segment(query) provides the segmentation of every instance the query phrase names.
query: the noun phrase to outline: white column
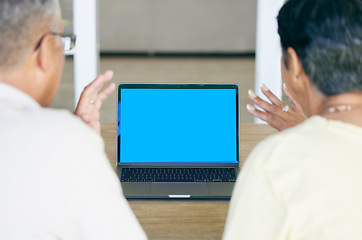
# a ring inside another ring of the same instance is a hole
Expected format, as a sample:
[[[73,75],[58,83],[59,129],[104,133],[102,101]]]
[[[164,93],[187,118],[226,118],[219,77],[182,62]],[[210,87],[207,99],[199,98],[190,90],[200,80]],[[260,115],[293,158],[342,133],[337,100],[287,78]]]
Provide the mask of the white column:
[[[73,24],[74,32],[77,36],[76,45],[74,52],[74,85],[75,107],[77,104],[80,96],[85,86],[87,85],[97,77],[99,70],[99,62],[98,19],[97,0],[73,0]]]
[[[276,18],[280,9],[284,2],[284,0],[258,0],[257,13],[256,49],[255,78],[255,92],[262,97],[263,95],[260,89],[263,82],[277,97],[281,98],[282,94],[282,89],[281,68],[280,64],[281,52],[280,39],[277,30],[277,22]],[[262,123],[264,122],[256,118],[254,118],[255,123]]]

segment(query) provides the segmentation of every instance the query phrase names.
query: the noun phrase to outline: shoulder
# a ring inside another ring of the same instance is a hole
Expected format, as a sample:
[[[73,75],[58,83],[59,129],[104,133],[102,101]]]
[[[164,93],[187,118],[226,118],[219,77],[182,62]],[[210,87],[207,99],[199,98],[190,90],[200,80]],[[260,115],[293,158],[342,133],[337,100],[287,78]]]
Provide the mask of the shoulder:
[[[24,115],[25,119],[21,124],[22,132],[27,133],[22,135],[22,141],[31,145],[33,149],[32,152],[40,152],[52,157],[48,161],[57,162],[57,164],[68,164],[73,165],[77,164],[90,165],[93,163],[98,163],[102,159],[107,159],[104,150],[104,142],[101,136],[79,118],[72,113],[66,110],[53,109],[49,108],[44,108]]]
[[[244,225],[248,223],[255,212],[266,213],[264,217],[260,218],[256,217],[257,220],[271,219],[266,226],[273,226],[279,215],[280,224],[274,225],[275,229],[283,230],[280,226],[285,223],[295,229],[328,229],[344,229],[339,232],[353,232],[355,226],[343,223],[333,222],[333,228],[330,224],[330,220],[327,216],[333,215],[337,219],[351,219],[351,222],[360,223],[361,211],[357,211],[361,200],[361,176],[362,162],[360,161],[359,150],[362,146],[362,128],[340,122],[332,121],[319,117],[312,117],[296,127],[278,133],[267,138],[255,147],[243,166],[234,189],[232,201],[230,205],[237,214],[233,214],[232,219],[236,222],[242,212],[245,216]],[[245,215],[246,211],[253,206],[257,208]],[[234,229],[243,225],[239,224]],[[243,211],[235,211],[240,208]],[[263,211],[259,210],[266,206]]]
[[[104,142],[101,136],[78,117],[69,111],[54,109],[43,109],[37,116],[38,121],[41,126],[38,126],[40,132],[36,136],[37,142],[31,144],[37,147],[36,144],[40,144],[41,151],[51,157],[47,160],[49,165],[56,164],[59,175],[65,174],[69,177],[69,181],[70,186],[75,184],[75,182],[79,183],[85,180],[83,186],[91,186],[95,187],[96,183],[102,185],[119,183],[116,180],[115,175],[105,151]],[[116,184],[115,189],[119,186]]]
[[[256,146],[252,153],[253,156],[261,156],[265,159],[273,159],[274,161],[278,161],[278,159],[283,159],[284,164],[288,155],[294,160],[304,156],[309,156],[302,162],[305,162],[309,159],[315,159],[312,157],[318,155],[325,150],[323,154],[339,152],[347,151],[344,149],[351,146],[362,145],[362,128],[354,125],[341,122],[342,121],[329,120],[319,116],[315,116],[308,119],[295,127],[286,130],[273,135],[267,138]],[[321,159],[326,159],[326,157],[321,156]],[[335,149],[333,147],[335,146],[339,146]]]
[[[51,138],[55,138],[58,140],[63,140],[67,139],[71,141],[81,140],[86,142],[93,141],[102,142],[101,137],[90,127],[85,123],[78,117],[72,113],[66,110],[54,109],[48,108],[44,108],[34,115],[33,124],[37,124],[37,131],[45,133],[51,134]]]
[[[289,153],[293,155],[298,152],[305,151],[302,149],[308,149],[313,142],[316,141],[316,137],[322,138],[325,136],[325,132],[328,132],[328,125],[326,120],[322,118],[318,117],[313,117],[294,127],[272,135],[268,137],[255,146],[248,158],[254,158],[259,160],[258,164],[265,164],[269,161],[273,159],[274,161],[280,159],[279,157],[285,156]]]
[[[284,191],[293,192],[299,189],[294,187],[298,186],[300,191],[303,185],[307,189],[314,189],[318,184],[321,185],[329,184],[337,176],[353,171],[354,168],[359,168],[362,164],[358,153],[362,145],[362,128],[340,122],[328,120],[317,116],[309,119],[295,127],[278,133],[267,138],[256,146],[248,157],[243,167],[243,173],[252,172],[254,176],[257,174],[268,179],[268,184],[280,192]],[[342,173],[340,169],[346,169]]]
[[[58,109],[47,108],[43,108],[35,115],[38,119],[36,120],[42,123],[46,122],[48,127],[49,126],[56,126],[59,128],[70,128],[76,130],[82,131],[86,131],[91,130],[82,120],[73,113],[69,112],[68,110]]]

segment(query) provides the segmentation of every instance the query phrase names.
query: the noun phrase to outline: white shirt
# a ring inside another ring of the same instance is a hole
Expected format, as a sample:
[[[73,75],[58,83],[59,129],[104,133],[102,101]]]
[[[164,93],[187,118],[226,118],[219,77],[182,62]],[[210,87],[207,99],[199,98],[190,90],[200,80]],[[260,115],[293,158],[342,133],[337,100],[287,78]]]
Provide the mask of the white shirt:
[[[342,239],[362,239],[362,128],[352,125],[315,116],[296,127],[279,133],[266,139],[256,147],[248,158],[237,181],[231,201],[224,233],[224,239],[242,239],[251,240],[266,239],[270,240],[299,239],[307,240]]]
[[[146,239],[146,236],[123,195],[120,184],[105,154],[103,140],[97,133],[68,111],[43,108],[33,99],[19,90],[6,84],[0,82],[0,239],[70,239]]]

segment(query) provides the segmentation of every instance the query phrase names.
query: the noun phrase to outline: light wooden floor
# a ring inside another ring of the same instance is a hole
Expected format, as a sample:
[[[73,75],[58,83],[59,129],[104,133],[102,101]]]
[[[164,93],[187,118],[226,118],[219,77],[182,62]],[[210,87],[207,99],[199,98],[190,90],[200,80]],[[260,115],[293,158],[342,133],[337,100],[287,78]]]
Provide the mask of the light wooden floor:
[[[102,72],[108,69],[114,70],[115,74],[113,81],[116,83],[182,83],[235,83],[239,85],[240,97],[240,123],[252,123],[253,119],[246,111],[245,106],[249,101],[247,95],[247,90],[254,87],[254,58],[135,58],[113,57],[102,57],[100,63],[100,69]],[[62,82],[52,105],[52,107],[59,108],[63,108],[74,111],[73,70],[73,62],[71,58],[68,58],[65,65]],[[101,112],[101,122],[106,123],[115,123],[117,114],[116,109],[116,93],[113,93],[106,101],[103,105]]]

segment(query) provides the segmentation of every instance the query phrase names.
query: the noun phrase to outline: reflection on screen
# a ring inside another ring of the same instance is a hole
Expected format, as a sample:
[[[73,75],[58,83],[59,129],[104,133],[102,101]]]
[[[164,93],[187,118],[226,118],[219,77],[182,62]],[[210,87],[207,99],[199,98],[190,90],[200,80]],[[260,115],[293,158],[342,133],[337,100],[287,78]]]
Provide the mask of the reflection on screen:
[[[120,141],[120,162],[214,162],[218,163],[222,162],[231,163],[237,162],[237,146],[236,89],[121,89],[120,100],[118,104],[119,124],[118,133]]]

